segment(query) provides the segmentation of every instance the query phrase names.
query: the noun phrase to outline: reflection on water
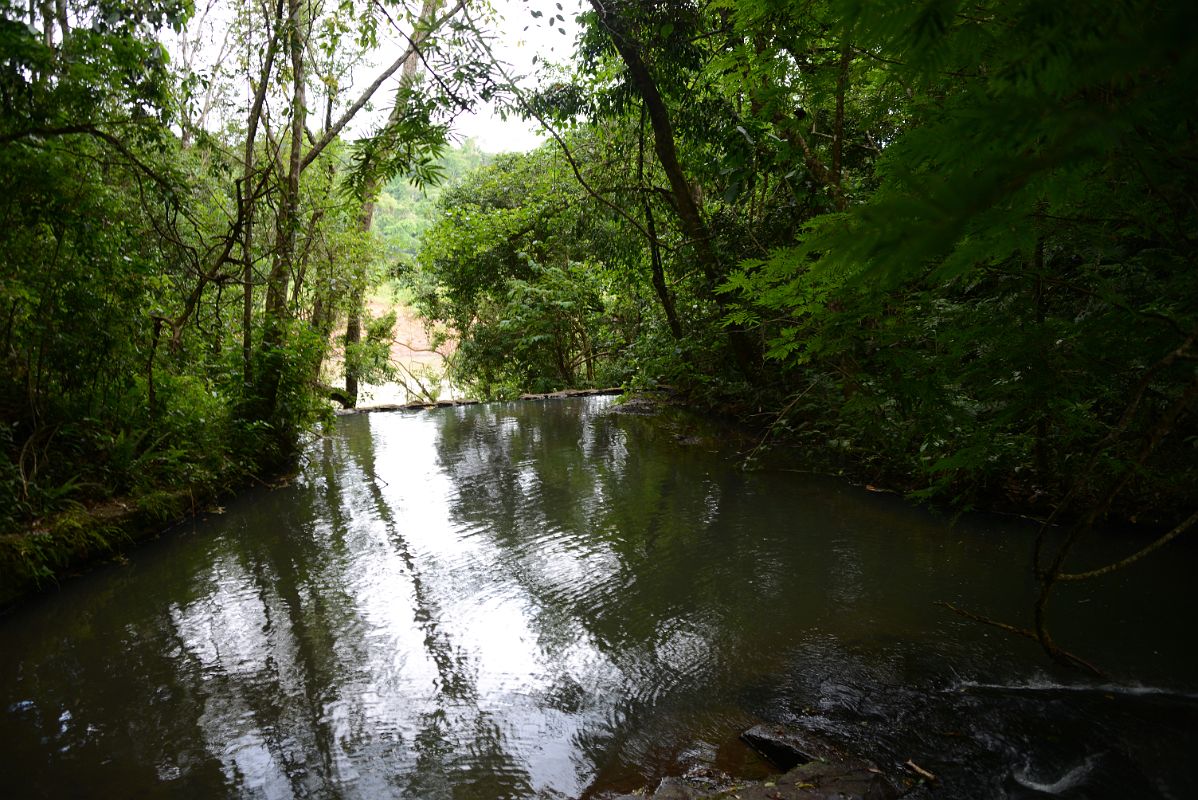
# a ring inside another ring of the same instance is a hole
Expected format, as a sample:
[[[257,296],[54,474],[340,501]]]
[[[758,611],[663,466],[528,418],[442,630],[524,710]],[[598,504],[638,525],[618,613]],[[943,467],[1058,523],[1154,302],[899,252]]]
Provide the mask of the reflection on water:
[[[1181,771],[1198,722],[1194,644],[1141,601],[1156,586],[1156,608],[1187,608],[1183,558],[1096,588],[1069,589],[1057,623],[1079,650],[1160,690],[1075,692],[1076,679],[1048,671],[1032,647],[940,612],[932,604],[945,599],[1012,620],[1026,608],[1026,529],[985,519],[950,524],[892,499],[784,472],[745,474],[702,445],[683,444],[653,420],[605,413],[606,398],[345,417],[336,435],[312,446],[304,472],[285,490],[249,493],[219,514],[137,552],[126,567],[101,570],[0,621],[0,761],[12,796],[145,796],[494,798],[579,797],[610,789],[629,790],[693,762],[761,770],[735,743],[735,732],[759,719],[795,719],[865,748],[885,765],[913,758],[943,775],[942,796],[1017,796],[1054,787],[1094,797],[1095,774],[1111,792],[1183,797],[1196,787]]]

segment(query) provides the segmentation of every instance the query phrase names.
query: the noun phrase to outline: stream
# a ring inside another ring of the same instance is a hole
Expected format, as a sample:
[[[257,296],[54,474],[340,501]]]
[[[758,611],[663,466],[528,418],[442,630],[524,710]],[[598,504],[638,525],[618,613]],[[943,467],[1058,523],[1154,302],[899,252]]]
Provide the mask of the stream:
[[[309,446],[301,472],[285,487],[249,491],[110,564],[61,584],[0,619],[0,768],[8,797],[446,798],[590,798],[634,790],[697,765],[760,778],[771,768],[736,740],[738,732],[760,721],[802,724],[900,774],[908,758],[939,778],[908,796],[944,798],[1198,798],[1198,638],[1196,634],[1198,546],[1188,540],[1103,579],[1060,587],[1051,611],[1058,643],[1100,665],[1113,676],[1100,682],[1052,666],[1034,643],[951,614],[938,601],[1026,627],[1033,593],[1029,564],[1033,525],[1010,518],[971,514],[954,520],[884,494],[781,468],[739,470],[727,437],[680,418],[614,413],[612,398],[595,397],[342,417],[333,433]],[[1134,550],[1139,534],[1099,534],[1080,551],[1076,568],[1095,566]]]

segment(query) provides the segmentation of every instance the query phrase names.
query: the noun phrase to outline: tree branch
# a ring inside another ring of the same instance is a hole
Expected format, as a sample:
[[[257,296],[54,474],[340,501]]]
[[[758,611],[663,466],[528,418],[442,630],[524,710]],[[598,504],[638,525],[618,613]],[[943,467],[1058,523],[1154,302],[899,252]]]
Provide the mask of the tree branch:
[[[1079,573],[1061,573],[1057,575],[1057,580],[1064,581],[1074,581],[1103,576],[1136,562],[1156,551],[1176,538],[1198,523],[1198,510],[1188,518],[1152,543],[1122,560],[1107,565],[1103,567]]]
[[[393,76],[416,51],[415,45],[409,38],[409,45],[400,57],[381,73],[345,111],[310,149],[301,162],[301,170],[306,168],[340,133],[352,119],[369,101],[386,80]],[[448,19],[466,6],[466,0],[460,0],[454,6],[430,25],[430,32],[439,27]]]

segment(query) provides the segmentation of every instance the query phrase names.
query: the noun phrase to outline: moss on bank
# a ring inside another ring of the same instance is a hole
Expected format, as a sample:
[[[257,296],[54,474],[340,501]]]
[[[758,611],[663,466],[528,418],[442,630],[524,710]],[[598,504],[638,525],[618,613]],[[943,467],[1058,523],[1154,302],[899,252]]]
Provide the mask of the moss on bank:
[[[217,491],[210,487],[189,487],[185,489],[153,491],[135,498],[114,499],[91,507],[77,506],[39,523],[27,531],[0,535],[0,609],[6,609],[31,594],[57,584],[59,580],[89,565],[118,554],[135,543],[158,535],[171,525],[190,516],[216,496]]]

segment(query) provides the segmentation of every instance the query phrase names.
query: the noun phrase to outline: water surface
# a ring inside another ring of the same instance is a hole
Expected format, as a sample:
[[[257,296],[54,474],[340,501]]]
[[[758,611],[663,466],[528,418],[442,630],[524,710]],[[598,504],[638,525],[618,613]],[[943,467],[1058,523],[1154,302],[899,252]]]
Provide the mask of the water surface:
[[[9,797],[117,797],[570,798],[631,790],[697,763],[758,775],[768,768],[735,742],[738,731],[760,720],[802,722],[894,769],[908,758],[942,777],[936,797],[1198,797],[1198,782],[1185,771],[1198,740],[1198,667],[1192,630],[1194,546],[1188,544],[1094,585],[1063,587],[1054,610],[1058,639],[1113,672],[1111,683],[1090,682],[1050,667],[1032,644],[944,612],[938,600],[1025,625],[1030,601],[1028,526],[988,516],[951,521],[877,493],[781,470],[744,473],[714,439],[660,420],[609,413],[608,398],[352,416],[308,450],[304,470],[285,488],[255,491],[109,566],[67,584],[0,620],[0,764]],[[1129,542],[1111,536],[1090,548],[1093,561],[1126,553]]]

